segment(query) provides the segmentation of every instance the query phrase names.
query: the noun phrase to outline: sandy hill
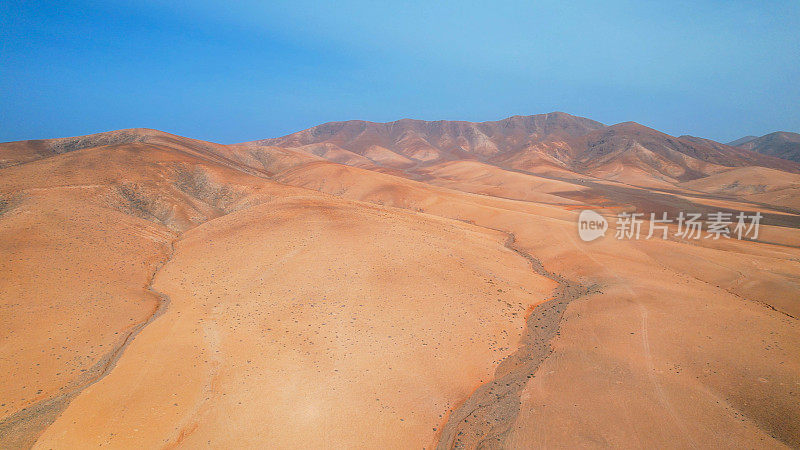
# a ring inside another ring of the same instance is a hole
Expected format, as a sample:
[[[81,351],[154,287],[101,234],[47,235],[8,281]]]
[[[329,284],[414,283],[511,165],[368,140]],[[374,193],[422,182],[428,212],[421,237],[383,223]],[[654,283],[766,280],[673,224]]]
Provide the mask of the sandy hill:
[[[0,144],[1,151],[0,156],[0,167],[6,167],[69,152],[100,146],[108,145],[151,141],[166,138],[178,138],[178,137],[156,130],[140,128],[141,129],[126,129],[75,137],[11,142]]]
[[[791,187],[800,187],[800,175],[762,167],[741,167],[721,172],[699,179],[683,183],[684,186],[709,192],[741,194],[761,193]]]
[[[800,175],[761,167],[743,167],[722,172],[703,178],[680,184],[681,187],[704,192],[732,196],[757,202],[783,206],[800,211]]]

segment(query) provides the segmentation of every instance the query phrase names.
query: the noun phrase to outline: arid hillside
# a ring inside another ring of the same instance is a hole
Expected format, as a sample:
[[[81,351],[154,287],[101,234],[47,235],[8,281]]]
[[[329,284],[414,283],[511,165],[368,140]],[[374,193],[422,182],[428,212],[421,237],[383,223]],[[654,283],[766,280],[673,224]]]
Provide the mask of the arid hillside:
[[[405,119],[389,123],[354,121],[328,123],[280,138],[256,141],[257,144],[287,147],[301,147],[324,143],[331,144],[345,150],[361,155],[372,152],[386,154],[387,150],[419,162],[435,161],[445,159],[459,159],[466,156],[489,157],[509,152],[519,151],[539,142],[570,139],[604,127],[601,123],[559,112],[532,116],[516,116],[494,122],[477,123],[457,121],[437,121],[433,122]]]
[[[775,132],[759,137],[749,137],[749,139],[742,139],[728,145],[735,145],[741,148],[776,157],[796,162],[800,162],[800,134],[788,132]]]
[[[415,174],[418,169],[448,161],[465,160],[483,162],[503,168],[553,176],[579,177],[592,176],[644,187],[663,187],[700,178],[731,168],[747,166],[759,166],[800,173],[800,165],[745,149],[690,136],[673,137],[633,122],[607,126],[591,120],[559,112],[538,115],[510,117],[496,122],[423,121],[406,119],[388,123],[356,121],[328,123],[279,138],[263,140],[242,144],[246,146],[276,146],[295,149],[338,163],[374,169],[378,167]]]
[[[631,122],[611,126],[558,112],[481,123],[403,120],[385,124],[355,121],[326,124],[281,138],[234,145],[215,144],[146,129],[123,130],[87,136],[0,144],[0,311],[0,448],[200,448],[399,448],[704,447],[798,448],[800,437],[800,165],[700,138],[670,136]],[[620,212],[709,214],[717,211],[761,215],[757,238],[689,239],[672,223],[651,239],[615,239]],[[607,235],[589,243],[578,237],[578,214],[589,208],[609,221]]]

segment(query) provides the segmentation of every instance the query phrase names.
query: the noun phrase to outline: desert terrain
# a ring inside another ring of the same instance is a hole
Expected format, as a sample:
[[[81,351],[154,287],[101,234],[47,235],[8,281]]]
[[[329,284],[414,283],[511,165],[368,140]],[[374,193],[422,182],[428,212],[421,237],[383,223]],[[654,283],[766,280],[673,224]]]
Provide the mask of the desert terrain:
[[[334,122],[281,137],[225,146],[147,129],[120,130],[86,136],[0,143],[0,374],[0,448],[572,448],[576,447],[677,448],[799,448],[800,436],[800,163],[783,158],[788,150],[762,150],[770,141],[729,145],[691,136],[674,137],[630,121],[612,126],[560,112],[478,123],[452,121]],[[634,239],[615,239],[619,212],[710,214],[717,211],[762,215],[757,239],[685,239],[671,223],[666,238]],[[600,213],[610,224],[605,236],[587,243],[578,236],[578,215],[586,208]]]

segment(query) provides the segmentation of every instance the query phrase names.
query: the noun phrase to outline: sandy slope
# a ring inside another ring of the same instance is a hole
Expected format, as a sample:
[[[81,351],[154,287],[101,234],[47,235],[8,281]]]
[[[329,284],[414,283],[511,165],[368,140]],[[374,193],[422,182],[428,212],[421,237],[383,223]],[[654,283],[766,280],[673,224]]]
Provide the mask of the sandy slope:
[[[800,211],[800,175],[762,167],[745,167],[730,170],[681,184],[685,188],[711,193],[739,196],[749,200],[768,204],[788,207]]]
[[[344,447],[401,447],[430,445],[444,413],[467,395],[482,380],[490,379],[492,366],[516,347],[527,308],[547,297],[554,284],[528,272],[525,260],[502,246],[502,236],[470,225],[312,196],[279,200],[226,216],[189,231],[177,242],[175,255],[158,276],[154,287],[171,298],[168,312],[139,336],[113,373],[79,397],[39,441],[39,447],[82,445],[166,445],[180,441],[191,447],[210,442],[217,447],[245,446],[314,447],[334,442]],[[112,405],[127,406],[112,417],[104,412]]]
[[[507,442],[512,446],[645,446],[657,442],[662,446],[681,447],[720,445],[762,447],[797,445],[798,431],[790,417],[797,417],[798,362],[793,353],[800,343],[797,320],[753,301],[761,292],[782,293],[796,309],[797,272],[789,258],[795,258],[796,252],[780,252],[760,259],[794,273],[771,286],[746,286],[749,282],[776,274],[748,261],[752,256],[732,258],[734,250],[747,253],[756,249],[733,248],[728,251],[702,250],[696,247],[658,241],[641,242],[630,245],[585,245],[573,241],[572,246],[539,250],[540,254],[553,252],[558,259],[567,261],[564,273],[589,271],[600,284],[602,293],[573,303],[563,319],[561,336],[553,342],[554,354],[543,364],[523,394],[521,412]],[[557,241],[570,242],[567,233]]]
[[[167,258],[170,243],[178,233],[215,217],[275,195],[263,181],[226,166],[158,145],[125,144],[75,150],[4,169],[0,182],[0,195],[4,206],[0,215],[0,243],[3,249],[1,297],[3,307],[0,358],[3,373],[8,375],[0,386],[0,441],[23,446],[87,385],[104,375],[121,354],[121,349],[157,311],[159,300],[147,287],[155,270]],[[282,194],[294,191],[290,188],[278,186]]]
[[[559,192],[576,190],[576,185],[556,180],[502,169],[493,165],[472,161],[453,161],[419,169],[415,172],[424,175],[423,181],[434,185],[452,188],[460,191],[477,193],[496,197],[545,203],[570,205],[579,203],[568,198],[557,196]]]
[[[0,216],[0,243],[4,257],[0,265],[4,280],[0,284],[0,304],[3,312],[0,316],[0,365],[4,374],[0,389],[0,417],[3,422],[24,409],[43,416],[42,420],[53,420],[46,412],[63,396],[69,397],[76,388],[99,376],[106,363],[131,332],[154,312],[158,301],[144,289],[150,274],[165,255],[164,245],[171,239],[170,231],[118,212],[109,211],[91,203],[101,188],[77,186],[25,193],[13,209]],[[28,418],[24,411],[18,418]]]
[[[465,219],[480,225],[514,232],[521,247],[537,257],[551,270],[573,279],[599,283],[602,293],[583,298],[567,309],[561,334],[553,343],[555,351],[540,368],[520,396],[521,406],[514,426],[501,440],[515,447],[594,445],[705,445],[774,446],[799,444],[800,432],[791,418],[800,415],[797,405],[800,365],[796,351],[800,346],[797,293],[800,289],[800,252],[795,248],[739,242],[628,242],[609,239],[586,245],[575,236],[573,215],[555,215],[545,207],[505,209],[506,201],[497,200],[496,209],[486,203],[476,208],[473,196],[453,194],[448,202],[419,205],[428,213]],[[384,176],[379,183],[383,188],[370,190],[367,176],[349,187],[341,176],[335,192],[340,195],[399,205]],[[468,447],[483,441],[486,436],[469,436],[470,428],[465,425],[460,442]],[[620,410],[628,412],[627,423],[620,424]],[[796,229],[784,231],[796,236]]]

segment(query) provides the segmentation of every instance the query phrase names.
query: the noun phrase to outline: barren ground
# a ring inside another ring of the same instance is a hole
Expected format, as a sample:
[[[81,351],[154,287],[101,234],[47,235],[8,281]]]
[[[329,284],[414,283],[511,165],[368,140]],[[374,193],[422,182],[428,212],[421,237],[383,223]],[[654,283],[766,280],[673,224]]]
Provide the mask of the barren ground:
[[[625,185],[643,174],[618,172],[609,182],[560,172],[534,173],[465,160],[411,168],[410,158],[376,145],[365,150],[370,157],[404,169],[377,167],[332,146],[303,150],[245,146],[225,147],[150,131],[116,144],[104,138],[13,145],[6,149],[10,163],[0,170],[0,325],[0,443],[3,448],[168,447],[526,448],[539,447],[800,447],[800,218],[785,193],[795,188],[796,174],[780,174],[773,189],[760,187],[779,171],[737,169],[684,185]],[[634,208],[640,211],[760,211],[765,217],[759,241],[615,240],[613,214]],[[608,216],[611,228],[606,237],[586,244],[576,234],[577,211],[588,207]],[[746,196],[727,195],[736,180]]]

